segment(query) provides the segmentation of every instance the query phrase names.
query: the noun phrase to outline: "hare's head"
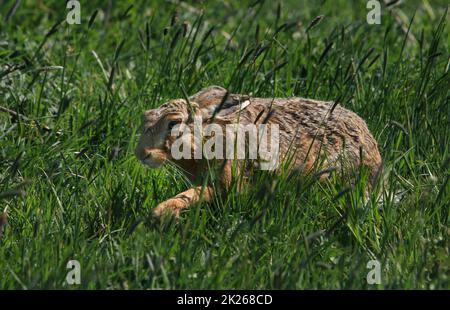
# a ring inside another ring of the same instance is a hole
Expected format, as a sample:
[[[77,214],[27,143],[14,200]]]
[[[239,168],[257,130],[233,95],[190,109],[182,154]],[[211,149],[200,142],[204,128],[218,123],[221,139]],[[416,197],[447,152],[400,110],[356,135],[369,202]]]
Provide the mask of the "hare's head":
[[[171,134],[173,127],[186,123],[191,112],[188,103],[183,99],[176,99],[163,104],[158,108],[145,111],[143,118],[143,129],[137,146],[135,152],[136,157],[143,163],[153,167],[159,167],[168,159],[170,159],[170,148],[176,137]],[[191,102],[191,108],[196,109],[196,104]]]
[[[158,108],[149,110],[144,113],[143,122],[143,130],[141,134],[140,139],[135,151],[136,157],[143,163],[153,167],[158,167],[164,164],[165,161],[171,159],[171,145],[180,137],[172,132],[181,132],[182,126],[188,126],[192,124],[194,118],[200,117],[202,121],[206,121],[214,115],[217,120],[225,116],[231,115],[242,108],[241,97],[237,95],[229,95],[227,91],[223,88],[218,86],[212,86],[202,90],[189,98],[189,102],[184,99],[177,99],[166,102]]]

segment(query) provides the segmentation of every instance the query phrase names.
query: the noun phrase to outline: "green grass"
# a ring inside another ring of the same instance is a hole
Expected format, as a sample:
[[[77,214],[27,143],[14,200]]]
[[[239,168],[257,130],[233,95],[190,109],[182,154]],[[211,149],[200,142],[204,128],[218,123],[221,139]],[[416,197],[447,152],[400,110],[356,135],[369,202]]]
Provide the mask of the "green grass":
[[[10,220],[0,241],[0,289],[44,288],[215,289],[395,288],[450,289],[449,234],[450,170],[449,38],[447,0],[402,1],[388,7],[383,5],[381,25],[366,24],[366,1],[283,1],[280,6],[270,1],[128,1],[115,1],[110,9],[107,1],[81,1],[82,25],[67,25],[65,1],[25,1],[12,11],[15,1],[0,1],[0,212],[7,208]],[[287,173],[258,175],[240,196],[232,188],[226,200],[196,206],[184,213],[178,224],[152,221],[151,208],[188,187],[183,178],[168,169],[151,170],[141,165],[133,155],[139,132],[142,112],[172,98],[183,98],[183,89],[190,94],[212,83],[240,92],[263,96],[299,96],[338,101],[363,117],[377,140],[389,175],[380,191],[385,198],[381,209],[374,195],[364,207],[361,181],[350,191],[344,182],[318,183],[312,178],[300,179]],[[373,258],[381,262],[382,285],[368,285],[366,263]],[[65,283],[69,259],[81,261],[81,285],[69,286]],[[311,25],[316,15],[325,17]]]

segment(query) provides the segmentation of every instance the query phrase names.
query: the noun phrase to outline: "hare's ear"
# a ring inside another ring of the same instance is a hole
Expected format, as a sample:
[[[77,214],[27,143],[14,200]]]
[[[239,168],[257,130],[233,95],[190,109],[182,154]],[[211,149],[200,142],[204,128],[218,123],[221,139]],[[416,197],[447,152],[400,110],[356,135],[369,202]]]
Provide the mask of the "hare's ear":
[[[219,86],[210,86],[201,90],[195,94],[189,97],[189,100],[192,101],[196,102],[201,106],[206,106],[213,102],[214,101],[220,100],[227,92],[228,91],[224,88]]]
[[[190,100],[188,101],[187,102],[187,110],[188,116],[186,120],[187,123],[192,122],[195,118],[197,116],[200,114],[201,116],[201,110],[199,106],[196,102]]]
[[[210,86],[189,97],[189,100],[196,102],[199,106],[201,110],[203,119],[209,119],[217,117],[223,117],[237,112],[241,110],[246,108],[250,103],[248,96],[234,94],[230,94],[225,88],[218,86]]]
[[[217,117],[222,118],[239,112],[247,108],[250,104],[250,98],[247,96],[234,95],[230,95],[226,94],[221,100],[207,106],[201,107],[202,115],[204,119],[213,119]]]

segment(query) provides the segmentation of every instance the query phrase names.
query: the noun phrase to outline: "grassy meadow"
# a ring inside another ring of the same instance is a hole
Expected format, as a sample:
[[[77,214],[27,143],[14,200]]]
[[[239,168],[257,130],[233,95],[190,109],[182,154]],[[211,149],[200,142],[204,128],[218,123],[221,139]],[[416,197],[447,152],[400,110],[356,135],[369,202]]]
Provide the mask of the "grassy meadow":
[[[450,43],[448,1],[433,0],[381,1],[381,24],[368,25],[366,0],[226,1],[81,1],[81,24],[68,24],[65,1],[23,0],[0,0],[0,212],[4,212],[0,220],[0,289],[406,289],[450,289],[449,237],[450,173],[450,136],[449,67]],[[152,208],[190,186],[179,172],[171,168],[150,169],[142,165],[133,154],[140,133],[142,112],[169,100],[191,94],[208,85],[221,85],[237,93],[251,93],[255,96],[298,96],[339,102],[364,118],[378,142],[386,173],[367,202],[364,198],[364,172],[354,188],[332,176],[327,183],[320,183],[314,174],[303,178],[288,172],[256,174],[241,194],[231,187],[227,199],[216,198],[212,203],[200,203],[183,213],[178,223],[152,219]],[[71,286],[66,281],[68,260],[79,260],[81,268],[81,284]],[[381,271],[381,284],[367,283],[368,261],[379,260]]]

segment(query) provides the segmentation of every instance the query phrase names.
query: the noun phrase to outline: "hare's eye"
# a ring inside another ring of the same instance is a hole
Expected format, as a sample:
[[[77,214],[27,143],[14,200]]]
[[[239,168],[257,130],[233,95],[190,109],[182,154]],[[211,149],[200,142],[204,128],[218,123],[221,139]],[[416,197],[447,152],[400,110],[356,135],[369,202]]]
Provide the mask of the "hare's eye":
[[[172,120],[174,121],[169,121],[168,125],[168,129],[171,130],[177,125],[180,124],[180,121]]]

